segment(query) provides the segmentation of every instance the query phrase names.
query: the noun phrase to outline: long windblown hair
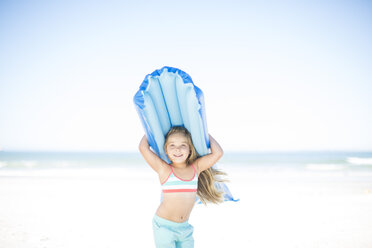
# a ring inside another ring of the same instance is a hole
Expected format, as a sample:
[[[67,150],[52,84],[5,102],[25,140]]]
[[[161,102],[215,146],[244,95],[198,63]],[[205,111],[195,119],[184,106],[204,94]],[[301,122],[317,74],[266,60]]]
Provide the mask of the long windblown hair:
[[[226,173],[211,167],[208,169],[203,171],[199,174],[197,194],[200,199],[204,204],[211,203],[215,203],[215,204],[223,202],[223,192],[218,190],[215,185],[215,183],[224,182],[228,180],[223,179],[222,176],[226,176]],[[167,143],[170,136],[174,134],[181,134],[185,136],[187,140],[190,149],[190,153],[186,161],[188,165],[193,163],[197,159],[200,157],[196,151],[192,142],[191,134],[189,132],[185,127],[180,126],[176,126],[171,128],[169,132],[166,134],[164,147],[166,148]]]

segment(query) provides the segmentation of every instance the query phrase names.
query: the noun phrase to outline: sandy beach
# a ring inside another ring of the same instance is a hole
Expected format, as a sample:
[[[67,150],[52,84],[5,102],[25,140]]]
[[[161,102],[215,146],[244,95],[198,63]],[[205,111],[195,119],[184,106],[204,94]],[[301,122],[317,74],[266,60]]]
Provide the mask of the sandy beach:
[[[143,167],[139,170],[117,168],[29,170],[2,170],[0,174],[0,247],[13,248],[33,248],[104,247],[108,248],[125,247],[154,247],[151,225],[152,217],[159,203],[160,195],[157,178],[150,169]],[[235,197],[241,198],[239,202],[226,202],[222,204],[206,206],[196,205],[189,222],[195,227],[195,247],[249,247],[324,248],[372,248],[372,182],[369,177],[361,177],[357,180],[343,172],[330,174],[322,171],[308,172],[301,174],[284,171],[269,172],[240,169],[229,169],[230,184],[228,184]]]

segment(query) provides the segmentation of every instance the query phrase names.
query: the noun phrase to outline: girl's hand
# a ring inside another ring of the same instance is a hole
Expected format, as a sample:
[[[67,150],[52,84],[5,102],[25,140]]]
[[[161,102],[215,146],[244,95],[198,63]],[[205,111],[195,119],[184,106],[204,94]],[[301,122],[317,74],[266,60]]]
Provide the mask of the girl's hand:
[[[209,134],[210,145],[211,153],[197,159],[194,163],[194,165],[198,167],[199,171],[199,173],[213,166],[223,155],[223,150],[216,140]]]

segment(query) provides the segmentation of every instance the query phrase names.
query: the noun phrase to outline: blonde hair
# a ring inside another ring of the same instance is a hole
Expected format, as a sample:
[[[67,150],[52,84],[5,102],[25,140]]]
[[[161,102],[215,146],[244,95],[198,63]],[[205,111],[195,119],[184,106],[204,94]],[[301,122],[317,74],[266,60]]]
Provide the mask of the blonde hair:
[[[211,203],[215,203],[215,204],[223,202],[223,192],[218,190],[215,186],[216,181],[218,183],[228,181],[220,177],[228,175],[226,173],[211,167],[201,172],[198,179],[198,187],[197,194],[200,199],[204,204]],[[190,149],[190,153],[186,161],[187,165],[192,164],[195,160],[199,158],[200,156],[196,151],[192,141],[191,135],[188,130],[184,127],[180,126],[176,126],[171,128],[165,137],[165,142],[164,147],[166,150],[167,143],[170,136],[174,134],[181,134],[185,136]]]

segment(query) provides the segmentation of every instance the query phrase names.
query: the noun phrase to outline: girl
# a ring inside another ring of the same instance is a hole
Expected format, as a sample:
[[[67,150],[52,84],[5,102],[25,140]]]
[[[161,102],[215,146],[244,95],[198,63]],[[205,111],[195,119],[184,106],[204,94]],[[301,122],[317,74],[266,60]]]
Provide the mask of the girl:
[[[191,135],[186,128],[179,126],[173,128],[166,134],[164,149],[172,164],[168,164],[150,150],[146,136],[143,137],[139,145],[139,150],[146,161],[158,174],[162,189],[163,195],[163,199],[154,216],[153,221],[153,228],[156,246],[157,248],[186,247],[194,247],[193,232],[193,228],[188,222],[189,217],[194,205],[197,194],[204,204],[208,202],[217,203],[222,202],[223,193],[218,191],[214,186],[214,181],[222,182],[223,180],[215,177],[226,173],[210,168],[223,156],[223,150],[214,138],[209,135],[211,153],[205,156],[199,157],[192,143]]]

